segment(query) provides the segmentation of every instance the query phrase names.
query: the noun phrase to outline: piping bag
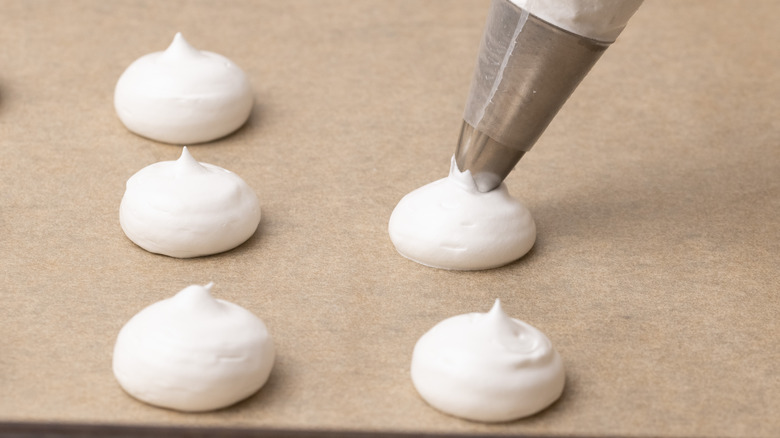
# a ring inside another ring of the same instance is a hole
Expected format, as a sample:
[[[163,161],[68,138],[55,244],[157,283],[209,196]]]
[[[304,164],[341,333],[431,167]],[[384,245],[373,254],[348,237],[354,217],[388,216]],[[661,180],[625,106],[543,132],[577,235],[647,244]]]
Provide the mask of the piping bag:
[[[470,170],[479,191],[488,192],[499,186],[526,152],[530,150],[568,98],[603,53],[615,40],[643,0],[492,0],[480,48],[454,159],[460,171]]]

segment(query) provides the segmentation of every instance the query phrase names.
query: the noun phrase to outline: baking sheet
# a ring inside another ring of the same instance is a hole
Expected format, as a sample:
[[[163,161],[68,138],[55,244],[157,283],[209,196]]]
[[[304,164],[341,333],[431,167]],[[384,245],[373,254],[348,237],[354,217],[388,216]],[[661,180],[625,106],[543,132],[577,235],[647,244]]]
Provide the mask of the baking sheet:
[[[18,1],[0,0],[0,297],[0,421],[456,433],[693,436],[775,436],[780,434],[780,303],[777,278],[780,255],[780,102],[777,1],[647,1],[508,180],[509,191],[524,201],[536,219],[539,237],[531,253],[507,267],[481,272],[450,272],[422,267],[397,255],[386,233],[387,219],[398,200],[410,190],[446,175],[454,148],[488,3],[467,0],[323,1]],[[258,233],[240,248],[217,256],[182,260],[146,253],[122,235],[117,211],[127,177],[148,164],[177,157],[181,148],[141,138],[125,130],[113,111],[113,88],[121,72],[137,57],[166,47],[178,30],[196,47],[224,54],[244,69],[253,84],[256,102],[249,122],[232,136],[190,149],[196,158],[237,172],[257,191],[264,213]],[[214,295],[251,309],[267,323],[279,353],[269,383],[255,396],[230,408],[207,414],[184,414],[143,405],[122,392],[111,373],[111,354],[117,331],[136,311],[193,283],[215,282]],[[415,340],[442,318],[487,309],[499,297],[508,313],[544,331],[564,358],[568,382],[561,400],[538,415],[508,424],[482,425],[446,416],[425,405],[410,383],[409,364]]]

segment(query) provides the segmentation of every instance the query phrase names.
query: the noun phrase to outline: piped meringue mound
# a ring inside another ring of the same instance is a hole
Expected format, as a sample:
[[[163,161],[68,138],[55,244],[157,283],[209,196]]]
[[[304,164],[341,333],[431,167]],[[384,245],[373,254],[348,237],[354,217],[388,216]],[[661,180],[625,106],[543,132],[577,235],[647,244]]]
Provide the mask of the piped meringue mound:
[[[562,360],[545,335],[527,323],[511,318],[502,309],[497,299],[489,313],[470,313],[449,318],[439,323],[421,337],[415,346],[411,366],[411,375],[414,386],[425,401],[442,412],[470,420],[484,422],[505,422],[531,415],[550,405],[561,395],[566,380]]]
[[[215,165],[197,162],[184,146],[179,160],[159,162],[141,169],[127,181],[126,190],[120,205],[120,224],[128,238],[147,251],[179,258],[188,258],[220,253],[238,246],[254,234],[260,222],[261,212],[259,201],[254,191],[238,175]]]
[[[252,313],[236,304],[213,298],[210,292],[213,282],[205,286],[193,285],[182,290],[173,297],[150,305],[131,318],[120,331],[115,345],[113,357],[113,371],[121,387],[132,396],[144,402],[161,407],[190,412],[214,410],[228,406],[248,397],[260,389],[266,382],[272,369],[275,355],[272,339],[264,323]]]
[[[531,214],[523,204],[509,195],[506,185],[502,183],[498,188],[486,193],[479,192],[470,171],[460,172],[453,156],[449,176],[419,188],[406,195],[395,208],[389,220],[389,235],[398,252],[409,259],[431,267],[455,270],[477,270],[495,268],[509,263],[521,257],[529,251],[535,242],[536,228]]]
[[[242,126],[249,117],[253,104],[253,94],[247,75],[235,64],[220,54],[194,49],[181,34],[177,33],[169,47],[165,51],[148,54],[136,60],[126,69],[117,82],[114,98],[115,108],[120,119],[129,130],[142,136],[162,142],[182,145],[206,142],[225,136]]]

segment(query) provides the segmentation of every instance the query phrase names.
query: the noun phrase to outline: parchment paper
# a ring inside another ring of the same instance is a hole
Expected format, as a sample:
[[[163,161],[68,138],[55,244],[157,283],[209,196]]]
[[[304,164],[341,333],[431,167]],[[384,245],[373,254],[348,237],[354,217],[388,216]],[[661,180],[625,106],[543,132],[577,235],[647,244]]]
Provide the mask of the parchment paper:
[[[526,202],[538,225],[538,239],[531,254],[504,268],[480,272],[451,272],[422,267],[397,255],[386,233],[387,221],[395,204],[409,191],[446,175],[457,137],[488,2],[459,0],[150,1],[0,1],[0,421],[477,433],[688,436],[780,436],[780,346],[778,282],[780,215],[780,3],[771,1],[647,1],[506,182],[512,194]],[[245,70],[253,84],[256,103],[249,122],[232,136],[190,148],[196,159],[230,169],[256,189],[264,212],[259,232],[240,248],[217,256],[182,260],[147,253],[128,240],[118,225],[118,208],[127,178],[146,165],[178,157],[181,148],[138,137],[125,129],[113,110],[113,88],[120,74],[136,57],[166,48],[178,30],[196,47],[226,55]],[[121,391],[111,372],[112,347],[120,327],[139,310],[192,284],[215,281],[214,295],[252,310],[267,323],[279,354],[270,381],[258,394],[230,408],[207,414],[184,414],[143,405]],[[483,425],[449,417],[425,405],[408,378],[411,353],[417,338],[445,317],[487,309],[500,297],[507,313],[545,331],[566,362],[567,386],[559,402],[536,416],[507,424]]]

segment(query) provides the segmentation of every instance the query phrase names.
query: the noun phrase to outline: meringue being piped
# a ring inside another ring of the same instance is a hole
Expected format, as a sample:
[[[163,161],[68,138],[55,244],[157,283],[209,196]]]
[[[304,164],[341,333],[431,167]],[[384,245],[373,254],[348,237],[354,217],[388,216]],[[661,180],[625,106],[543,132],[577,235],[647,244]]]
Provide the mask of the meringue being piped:
[[[261,212],[259,201],[254,191],[238,175],[215,165],[197,162],[184,146],[180,159],[173,161],[163,161],[145,167],[128,179],[125,192],[120,205],[120,225],[129,239],[148,251],[179,258],[188,258],[220,253],[238,246],[254,234],[260,222]]]
[[[155,52],[141,57],[131,64],[120,77],[115,88],[114,103],[119,118],[130,131],[153,140],[181,145],[207,142],[230,134],[245,123],[251,112],[254,100],[250,83],[245,73],[233,62],[219,54],[195,49],[184,38],[181,33],[177,33],[169,47],[164,52]]]
[[[425,401],[435,408],[448,414],[471,420],[485,422],[504,422],[531,415],[545,408],[559,398],[564,387],[565,375],[562,360],[547,337],[541,332],[527,323],[511,318],[502,309],[498,299],[489,313],[471,313],[451,317],[437,324],[420,338],[414,348],[411,366],[411,375],[414,386]]]
[[[255,393],[265,384],[273,367],[275,352],[271,336],[262,320],[249,311],[233,303],[213,298],[210,292],[213,282],[205,286],[193,285],[184,289],[171,298],[154,303],[133,316],[120,330],[113,353],[113,371],[121,387],[132,396],[144,402],[157,406],[183,411],[207,411],[229,406]]]
[[[507,264],[525,255],[535,243],[536,227],[529,211],[522,203],[510,196],[505,184],[489,192],[483,193],[479,191],[469,171],[459,172],[453,156],[449,176],[419,188],[404,196],[391,214],[388,229],[391,240],[400,254],[416,262],[432,267],[455,270],[476,270],[493,268]]]

